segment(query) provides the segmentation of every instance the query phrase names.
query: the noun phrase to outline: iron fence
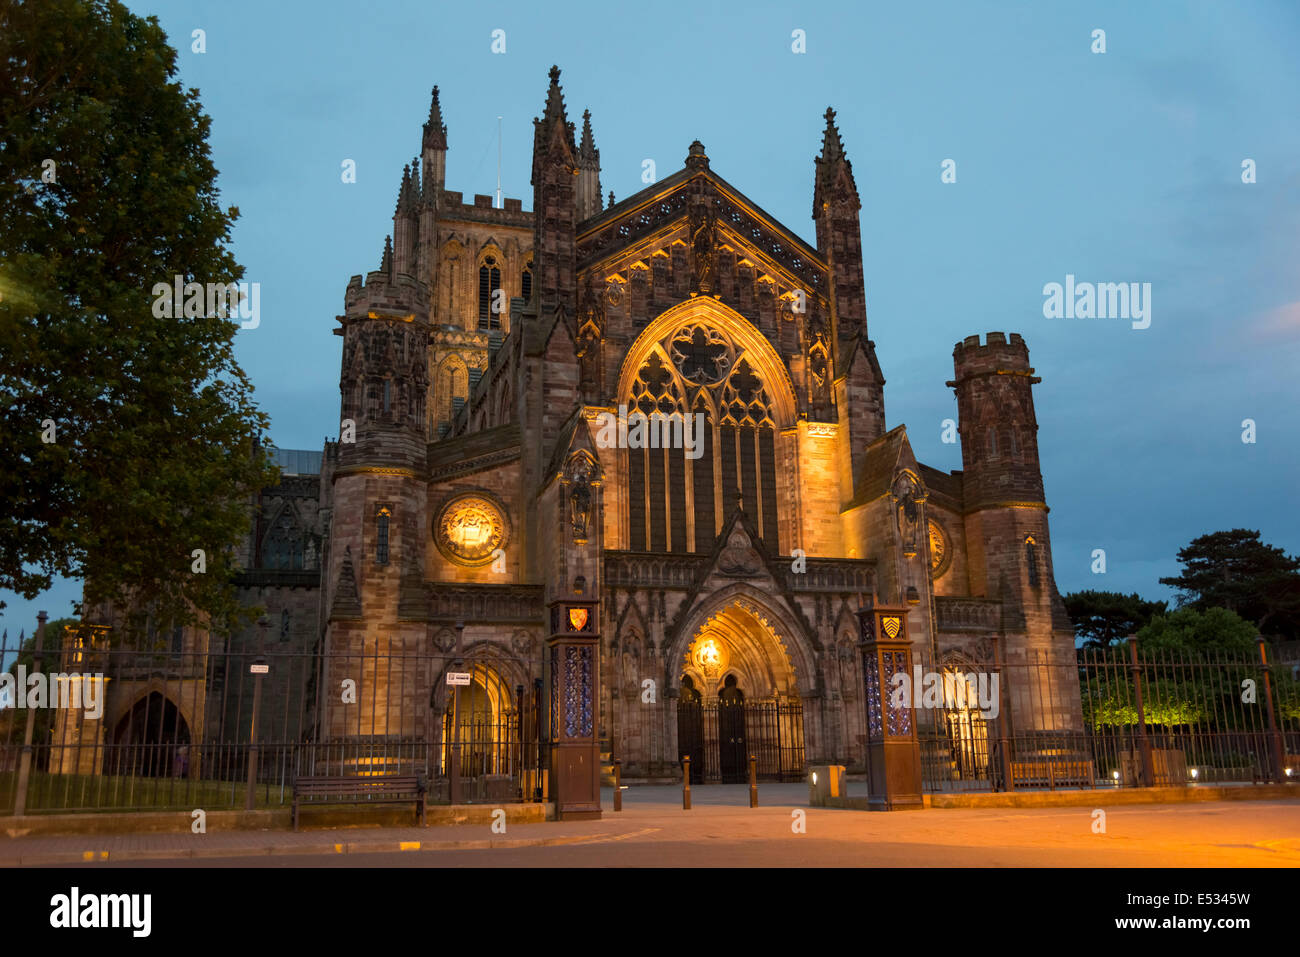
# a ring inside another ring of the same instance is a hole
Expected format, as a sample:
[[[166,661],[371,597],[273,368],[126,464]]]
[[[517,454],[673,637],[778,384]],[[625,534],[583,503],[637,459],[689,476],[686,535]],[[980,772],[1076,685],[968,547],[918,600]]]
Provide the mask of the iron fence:
[[[1276,667],[1269,647],[1262,641],[1255,652],[1143,648],[1134,640],[1108,648],[1079,650],[1073,659],[1034,652],[1012,661],[931,658],[920,654],[912,683],[920,679],[923,688],[913,690],[925,790],[932,791],[1085,788],[1300,781],[1300,682],[1290,666]]]
[[[799,699],[766,699],[732,704],[718,699],[702,700],[685,697],[678,701],[678,750],[681,755],[690,755],[693,783],[740,783],[748,780],[748,760],[751,755],[757,759],[756,772],[760,779],[778,781],[801,780],[805,768],[803,714]]]
[[[298,777],[419,773],[427,780],[429,801],[467,803],[545,800],[549,753],[539,663],[501,654],[463,655],[415,651],[396,641],[369,641],[362,647],[306,654],[276,650],[111,648],[103,634],[46,636],[41,650],[0,641],[0,661],[10,663],[0,702],[0,814],[95,810],[273,808],[290,805]],[[31,742],[26,781],[21,784],[24,742]]]

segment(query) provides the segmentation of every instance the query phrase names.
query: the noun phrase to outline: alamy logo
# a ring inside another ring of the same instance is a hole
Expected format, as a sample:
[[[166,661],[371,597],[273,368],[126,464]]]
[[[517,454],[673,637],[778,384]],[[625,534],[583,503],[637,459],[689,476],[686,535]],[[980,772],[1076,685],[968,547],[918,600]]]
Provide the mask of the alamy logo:
[[[599,447],[636,449],[655,448],[683,448],[687,459],[698,459],[703,453],[703,437],[706,426],[704,412],[685,415],[675,411],[670,413],[653,412],[647,415],[639,411],[628,413],[626,404],[620,404],[617,415],[606,410],[597,416],[598,429],[595,441]]]
[[[891,680],[890,707],[962,710],[979,710],[986,719],[995,719],[999,712],[1000,675],[980,672],[924,672],[920,664],[914,667],[912,676],[904,672],[895,673]]]
[[[151,894],[81,894],[79,888],[74,886],[68,894],[56,894],[51,899],[50,925],[54,928],[131,928],[134,938],[149,937],[151,930]]]
[[[1064,284],[1052,282],[1043,286],[1044,297],[1043,314],[1045,318],[1101,318],[1131,319],[1133,329],[1147,329],[1151,321],[1151,283],[1106,283],[1076,282],[1074,274],[1067,274]]]
[[[18,664],[15,674],[8,672],[0,673],[0,708],[42,708],[85,709],[87,719],[96,720],[102,716],[104,704],[104,674],[85,675],[74,673],[37,673],[27,676],[26,665]]]
[[[155,298],[152,309],[155,318],[188,318],[215,317],[247,320],[240,323],[242,329],[256,329],[260,323],[260,282],[205,283],[193,282],[186,283],[183,276],[175,275],[172,284],[160,282],[154,285],[151,293]]]

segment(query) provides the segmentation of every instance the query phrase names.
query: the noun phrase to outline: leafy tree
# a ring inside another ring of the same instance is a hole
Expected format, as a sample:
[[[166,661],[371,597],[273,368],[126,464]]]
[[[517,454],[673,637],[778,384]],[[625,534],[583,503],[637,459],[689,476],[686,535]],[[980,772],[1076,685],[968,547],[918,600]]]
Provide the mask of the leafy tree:
[[[1235,613],[1220,607],[1203,612],[1184,607],[1166,615],[1157,615],[1135,634],[1142,668],[1145,723],[1169,727],[1196,724],[1206,732],[1259,728],[1249,717],[1242,726],[1241,688],[1243,679],[1253,679],[1263,695],[1263,673],[1258,656],[1256,627]],[[1117,647],[1085,661],[1081,674],[1084,718],[1094,727],[1137,724],[1136,696],[1125,663],[1128,655]],[[1272,684],[1278,720],[1289,720],[1300,714],[1300,685],[1283,669],[1273,670]]]
[[[1133,635],[1156,615],[1166,612],[1166,601],[1145,601],[1136,593],[1129,595],[1113,592],[1087,590],[1066,595],[1063,600],[1074,627],[1076,636],[1084,641],[1084,646],[1093,648],[1106,647]]]
[[[1178,577],[1160,578],[1161,583],[1179,589],[1179,604],[1204,611],[1216,607],[1227,608],[1253,623],[1263,632],[1293,638],[1300,637],[1300,558],[1289,556],[1281,549],[1262,543],[1259,532],[1241,528],[1201,535],[1177,553],[1184,570]]]
[[[1158,615],[1136,634],[1140,656],[1159,656],[1163,653],[1204,661],[1219,661],[1257,654],[1256,641],[1258,634],[1254,626],[1237,614],[1225,608],[1211,608],[1204,612],[1185,606],[1167,615]]]
[[[247,495],[275,481],[275,470],[253,442],[268,420],[252,403],[252,387],[233,357],[237,323],[218,314],[155,319],[155,284],[234,282],[244,275],[228,246],[237,208],[221,209],[208,142],[210,119],[202,113],[197,92],[175,82],[176,57],[155,17],[138,18],[115,0],[0,0],[0,443],[7,460],[0,472],[0,586],[30,598],[49,587],[53,574],[85,579],[85,601],[149,607],[159,619],[187,623],[235,615],[232,547],[247,531]],[[193,571],[195,549],[204,551],[204,573]]]

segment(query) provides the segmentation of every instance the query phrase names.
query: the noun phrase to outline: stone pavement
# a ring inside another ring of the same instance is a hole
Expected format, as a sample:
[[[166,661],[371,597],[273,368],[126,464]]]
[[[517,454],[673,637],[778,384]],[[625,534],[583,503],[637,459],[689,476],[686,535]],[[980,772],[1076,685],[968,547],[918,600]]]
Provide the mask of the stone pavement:
[[[612,791],[605,789],[601,821],[511,824],[506,834],[493,834],[487,826],[286,831],[257,831],[0,839],[0,866],[34,866],[91,862],[158,863],[164,866],[610,866],[1045,866],[1300,867],[1300,799],[1107,807],[1103,791],[1093,807],[938,809],[885,813],[807,807],[807,785],[761,785],[759,809],[749,809],[745,785],[693,788],[693,810],[682,811],[678,787],[633,787],[624,792],[624,811],[612,813]],[[1098,808],[1106,813],[1104,834],[1093,831]]]

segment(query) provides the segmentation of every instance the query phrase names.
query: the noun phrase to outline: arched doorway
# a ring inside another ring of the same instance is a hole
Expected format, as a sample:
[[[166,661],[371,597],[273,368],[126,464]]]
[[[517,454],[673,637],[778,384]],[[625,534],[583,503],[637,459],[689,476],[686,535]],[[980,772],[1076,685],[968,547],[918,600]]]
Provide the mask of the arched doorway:
[[[439,775],[448,776],[459,753],[459,774],[469,798],[504,797],[516,788],[523,757],[520,739],[518,690],[513,691],[495,668],[486,664],[475,664],[470,670],[471,680],[467,686],[447,689],[443,714],[442,752]]]
[[[184,777],[189,773],[190,755],[190,732],[187,723],[175,704],[162,693],[154,691],[139,698],[119,721],[114,729],[112,753],[107,763],[110,774],[155,777]]]
[[[747,597],[737,597],[723,604],[697,628],[682,661],[678,724],[678,754],[692,753],[692,767],[702,767],[702,773],[692,777],[706,782],[739,783],[747,780],[749,756],[756,757],[759,777],[778,780],[796,780],[802,777],[805,757],[803,713],[794,666],[763,607]]]

